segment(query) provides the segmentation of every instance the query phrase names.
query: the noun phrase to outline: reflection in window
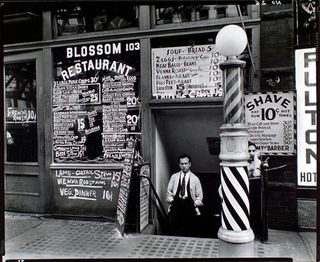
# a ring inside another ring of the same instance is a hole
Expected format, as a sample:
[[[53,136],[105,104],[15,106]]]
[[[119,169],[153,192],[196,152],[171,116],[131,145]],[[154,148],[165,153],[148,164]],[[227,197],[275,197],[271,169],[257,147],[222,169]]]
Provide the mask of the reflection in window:
[[[229,17],[236,17],[240,16],[236,5],[174,5],[170,6],[158,5],[156,7],[156,25],[172,23],[189,22],[212,19],[217,19]],[[240,5],[241,14],[244,16],[248,16],[247,9],[247,5]]]
[[[134,27],[138,26],[138,6],[128,5],[124,6],[117,4],[113,4],[109,6],[105,4],[98,3],[87,5],[83,3],[78,5],[66,5],[63,7],[56,9],[57,31],[58,36],[86,33],[87,32],[101,31]]]
[[[233,17],[240,16],[236,5],[180,5],[170,6],[156,5],[156,25],[173,23],[190,22],[202,20],[213,19],[217,19],[227,17]],[[240,8],[242,15],[247,15],[247,5],[240,5]]]
[[[10,162],[37,162],[37,112],[36,89],[36,66],[35,61],[27,61],[29,62],[14,63],[5,65],[5,78],[6,102],[5,106],[6,110],[6,118],[7,158],[6,160]]]

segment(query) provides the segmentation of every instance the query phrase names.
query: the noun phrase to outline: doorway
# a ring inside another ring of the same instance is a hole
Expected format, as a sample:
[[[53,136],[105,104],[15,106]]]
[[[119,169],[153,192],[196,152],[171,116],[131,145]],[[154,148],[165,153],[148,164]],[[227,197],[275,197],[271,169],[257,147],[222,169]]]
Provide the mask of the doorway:
[[[181,153],[185,153],[191,156],[192,160],[191,171],[197,175],[201,182],[203,190],[203,200],[204,204],[203,211],[203,227],[198,237],[215,237],[220,223],[220,200],[218,192],[218,188],[220,184],[219,157],[220,147],[219,129],[223,122],[222,111],[222,106],[215,106],[217,107],[201,108],[158,109],[154,110],[155,128],[155,152],[154,156],[155,170],[155,181],[158,193],[163,203],[165,203],[167,185],[172,174],[179,171],[178,157]]]
[[[31,53],[7,56],[4,61],[4,71],[5,101],[4,105],[5,121],[4,125],[5,157],[5,209],[8,211],[44,213],[44,187],[45,165],[44,132],[43,119],[45,101],[44,100],[42,80],[42,57],[41,52],[33,52]]]

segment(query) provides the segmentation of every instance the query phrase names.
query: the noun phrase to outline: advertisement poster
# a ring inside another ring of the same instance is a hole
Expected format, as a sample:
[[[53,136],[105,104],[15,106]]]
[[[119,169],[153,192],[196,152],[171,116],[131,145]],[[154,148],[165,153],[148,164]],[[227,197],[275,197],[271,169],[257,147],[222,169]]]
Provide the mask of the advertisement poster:
[[[217,52],[214,45],[196,45],[194,46],[185,46],[165,48],[156,48],[152,49],[152,94],[154,98],[159,99],[199,98],[222,97],[223,93],[222,84],[222,73],[218,65],[226,59]]]
[[[317,141],[316,118],[317,118],[316,105],[316,52],[315,48],[304,49],[296,50],[295,56],[296,74],[297,109],[297,144],[298,148],[297,159],[297,182],[298,186],[316,186],[317,170]]]
[[[291,154],[295,154],[295,140],[294,131],[295,122],[294,115],[295,101],[293,92],[269,92],[263,93],[249,94],[245,95],[245,108],[246,122],[248,126],[249,138],[250,141],[256,144],[262,154],[274,154],[278,155]]]

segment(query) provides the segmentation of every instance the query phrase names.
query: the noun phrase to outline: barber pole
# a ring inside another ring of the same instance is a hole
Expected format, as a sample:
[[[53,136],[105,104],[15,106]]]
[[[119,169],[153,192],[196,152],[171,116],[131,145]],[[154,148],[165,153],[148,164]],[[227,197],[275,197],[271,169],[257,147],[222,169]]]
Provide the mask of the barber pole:
[[[241,80],[243,75],[242,70],[245,66],[245,62],[243,61],[232,59],[233,60],[228,60],[220,65],[220,67],[223,71],[223,81],[225,81],[225,86],[224,111],[224,123],[232,123],[230,124],[239,123],[244,123],[244,99],[242,91],[243,87],[243,83]],[[237,68],[232,66],[237,66]]]
[[[222,207],[221,224],[218,234],[219,239],[233,243],[246,243],[254,240],[254,234],[250,226],[249,215],[250,208],[249,201],[249,183],[247,166],[249,157],[248,150],[248,136],[247,127],[245,123],[245,114],[243,90],[242,72],[246,62],[236,59],[235,57],[231,57],[219,66],[223,71],[223,78],[225,90],[224,105],[224,123],[221,127],[221,151],[219,156],[220,160],[221,188]]]

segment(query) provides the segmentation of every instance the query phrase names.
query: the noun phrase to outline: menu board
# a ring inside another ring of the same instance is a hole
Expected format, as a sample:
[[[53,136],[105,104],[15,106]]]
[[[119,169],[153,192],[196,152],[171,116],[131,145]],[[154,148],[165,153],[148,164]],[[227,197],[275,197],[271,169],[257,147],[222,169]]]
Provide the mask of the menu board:
[[[119,197],[118,200],[116,215],[116,220],[115,225],[122,235],[124,234],[125,224],[127,212],[128,205],[128,201],[130,190],[131,177],[132,173],[132,168],[135,151],[136,142],[132,141],[133,142],[129,143],[126,149],[124,162],[124,166],[120,183]]]
[[[115,217],[118,198],[119,194],[122,171],[121,169],[100,169],[79,168],[75,169],[56,169],[52,171],[54,187],[58,193],[53,195],[55,204],[59,204],[60,208],[64,208],[70,211],[74,210],[76,205],[78,205],[81,201],[81,209],[85,212],[97,213],[111,218]]]
[[[136,135],[140,133],[140,96],[139,91],[140,71],[140,41],[120,41],[101,44],[95,44],[58,48],[54,50],[56,75],[52,85],[53,143],[53,157],[54,163],[123,163],[125,159],[126,145],[130,140],[134,140]]]
[[[294,113],[295,104],[294,93],[290,92],[267,92],[265,93],[255,93],[245,95],[245,106],[246,110],[245,112],[246,122],[248,126],[249,137],[250,141],[257,145],[261,153],[282,155],[295,153],[295,111]]]
[[[195,45],[193,46],[184,46],[165,48],[156,48],[152,49],[152,94],[154,98],[159,99],[199,98],[222,97],[223,95],[222,78],[222,72],[219,67],[219,64],[225,60],[225,57],[219,54],[214,45]]]
[[[143,177],[143,176],[151,178],[150,177],[150,164],[146,164],[141,166],[140,171],[140,190],[139,188],[140,195],[139,199],[140,213],[140,220],[139,218],[140,223],[139,227],[140,232],[148,225],[149,221],[149,208],[150,188],[150,184],[148,179]]]
[[[57,82],[54,82],[53,89],[53,106],[69,105],[76,104],[74,105],[85,104],[97,104],[101,103],[101,92],[100,83],[91,83],[91,82],[95,82],[99,79],[91,78],[92,79],[87,79],[79,81],[75,81],[74,83],[66,84],[57,84]],[[90,83],[83,84],[83,82],[88,82]]]
[[[75,200],[78,199],[96,201],[100,199],[103,199],[111,202],[115,199],[117,199],[116,195],[118,194],[120,182],[121,174],[121,170],[110,170],[78,169],[74,170],[74,169],[59,169],[55,171],[55,176],[59,192],[62,198],[73,199]]]

